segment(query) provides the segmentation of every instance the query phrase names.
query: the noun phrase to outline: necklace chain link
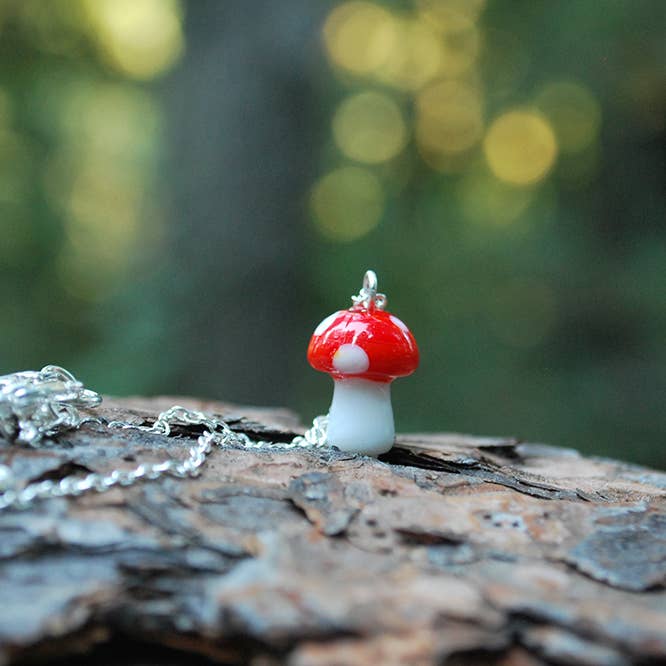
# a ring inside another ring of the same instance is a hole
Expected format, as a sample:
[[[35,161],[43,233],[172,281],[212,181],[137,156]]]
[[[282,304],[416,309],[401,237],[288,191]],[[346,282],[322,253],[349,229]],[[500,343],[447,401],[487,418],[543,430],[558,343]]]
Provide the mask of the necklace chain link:
[[[288,442],[254,440],[244,433],[235,431],[223,420],[211,414],[175,405],[159,414],[153,424],[148,426],[132,424],[122,421],[113,421],[106,423],[107,428],[132,429],[169,436],[174,426],[203,426],[204,430],[193,445],[189,446],[185,459],[171,458],[155,463],[142,463],[130,470],[118,468],[106,473],[90,473],[84,476],[69,475],[59,480],[45,480],[28,484],[19,489],[10,467],[0,464],[0,510],[11,508],[26,509],[38,500],[61,497],[74,497],[89,491],[104,492],[116,486],[130,486],[142,480],[155,480],[165,475],[181,478],[197,476],[214,446],[233,446],[249,449],[289,450],[299,448],[318,448],[326,445],[327,416],[316,416],[310,429]],[[50,364],[39,371],[29,371],[0,376],[0,436],[8,440],[34,447],[38,447],[42,440],[79,427],[88,422],[103,424],[102,420],[81,414],[78,408],[94,408],[102,402],[102,397],[96,392],[86,388],[68,370]]]

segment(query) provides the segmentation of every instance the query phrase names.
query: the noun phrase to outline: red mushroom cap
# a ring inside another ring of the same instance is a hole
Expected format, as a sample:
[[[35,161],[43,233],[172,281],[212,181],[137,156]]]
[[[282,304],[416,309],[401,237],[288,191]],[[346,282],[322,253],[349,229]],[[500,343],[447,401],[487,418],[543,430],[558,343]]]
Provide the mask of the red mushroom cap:
[[[315,330],[308,347],[307,358],[313,368],[331,374],[334,378],[355,377],[388,383],[397,377],[405,376],[414,372],[419,363],[419,351],[415,340],[408,328],[401,320],[388,312],[378,309],[369,310],[361,305],[345,310],[341,310],[324,319]]]

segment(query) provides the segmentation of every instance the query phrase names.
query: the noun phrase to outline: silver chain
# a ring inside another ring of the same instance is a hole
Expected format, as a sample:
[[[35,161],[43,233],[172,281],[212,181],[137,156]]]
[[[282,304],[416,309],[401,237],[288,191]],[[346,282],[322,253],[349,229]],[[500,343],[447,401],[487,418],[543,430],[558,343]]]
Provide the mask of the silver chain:
[[[68,476],[60,480],[47,480],[31,483],[19,488],[10,467],[0,464],[0,510],[11,508],[27,508],[37,500],[60,497],[74,497],[89,491],[104,492],[116,486],[130,486],[140,481],[157,479],[165,475],[181,478],[197,476],[214,446],[234,446],[251,449],[289,450],[299,448],[316,448],[326,446],[327,416],[319,416],[314,419],[312,427],[301,436],[297,436],[288,442],[276,442],[253,440],[244,433],[233,431],[225,421],[210,414],[175,405],[159,414],[151,426],[136,425],[121,421],[107,422],[109,428],[133,429],[169,436],[173,426],[203,426],[204,430],[193,445],[189,446],[185,459],[171,458],[155,463],[142,463],[132,469],[116,469],[107,473],[90,473],[85,476]],[[92,421],[102,424],[101,420],[82,415],[78,409],[98,406],[103,401],[99,394],[86,388],[68,371],[57,366],[47,366],[40,371],[19,372],[0,377],[0,435],[10,441],[35,447],[45,438],[52,437]]]
[[[57,434],[61,430],[78,427],[82,422],[77,408],[84,407],[97,407],[103,400],[98,393],[87,389],[70,373],[61,367],[50,365],[39,371],[19,372],[0,377],[0,435],[6,439],[34,446],[38,445],[42,438]]]

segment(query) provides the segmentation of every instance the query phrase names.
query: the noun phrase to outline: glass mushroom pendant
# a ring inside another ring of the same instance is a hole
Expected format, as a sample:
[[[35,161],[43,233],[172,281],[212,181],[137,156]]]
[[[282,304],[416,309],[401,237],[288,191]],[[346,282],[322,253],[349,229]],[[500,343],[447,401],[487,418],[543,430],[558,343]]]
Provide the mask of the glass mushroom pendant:
[[[393,445],[395,433],[390,391],[391,383],[395,378],[410,375],[418,366],[419,354],[416,342],[406,325],[399,319],[385,310],[387,300],[384,294],[377,293],[377,279],[374,271],[366,271],[362,288],[357,296],[352,297],[353,305],[350,309],[336,312],[324,319],[315,329],[308,348],[307,359],[314,369],[331,374],[334,382],[334,391],[328,418],[327,443],[344,451],[376,456],[389,450]]]

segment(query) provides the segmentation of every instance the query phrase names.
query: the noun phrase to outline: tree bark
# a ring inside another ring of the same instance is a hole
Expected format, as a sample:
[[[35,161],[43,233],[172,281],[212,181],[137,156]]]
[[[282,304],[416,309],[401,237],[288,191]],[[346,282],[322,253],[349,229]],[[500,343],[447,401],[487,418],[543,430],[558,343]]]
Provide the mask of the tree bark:
[[[378,460],[331,450],[266,451],[216,447],[197,479],[166,478],[76,498],[45,500],[24,511],[0,511],[0,665],[30,660],[85,664],[287,664],[297,666],[380,664],[660,664],[666,657],[666,474],[610,460],[585,458],[574,451],[510,440],[449,434],[399,435],[395,448]],[[123,467],[183,454],[198,432],[184,427],[170,437],[90,424],[36,450],[0,441],[0,460],[24,482]],[[234,428],[257,438],[285,441],[302,430],[295,416],[286,411],[239,407],[180,398],[106,400],[96,415],[150,423],[160,410],[177,403],[223,415]]]

